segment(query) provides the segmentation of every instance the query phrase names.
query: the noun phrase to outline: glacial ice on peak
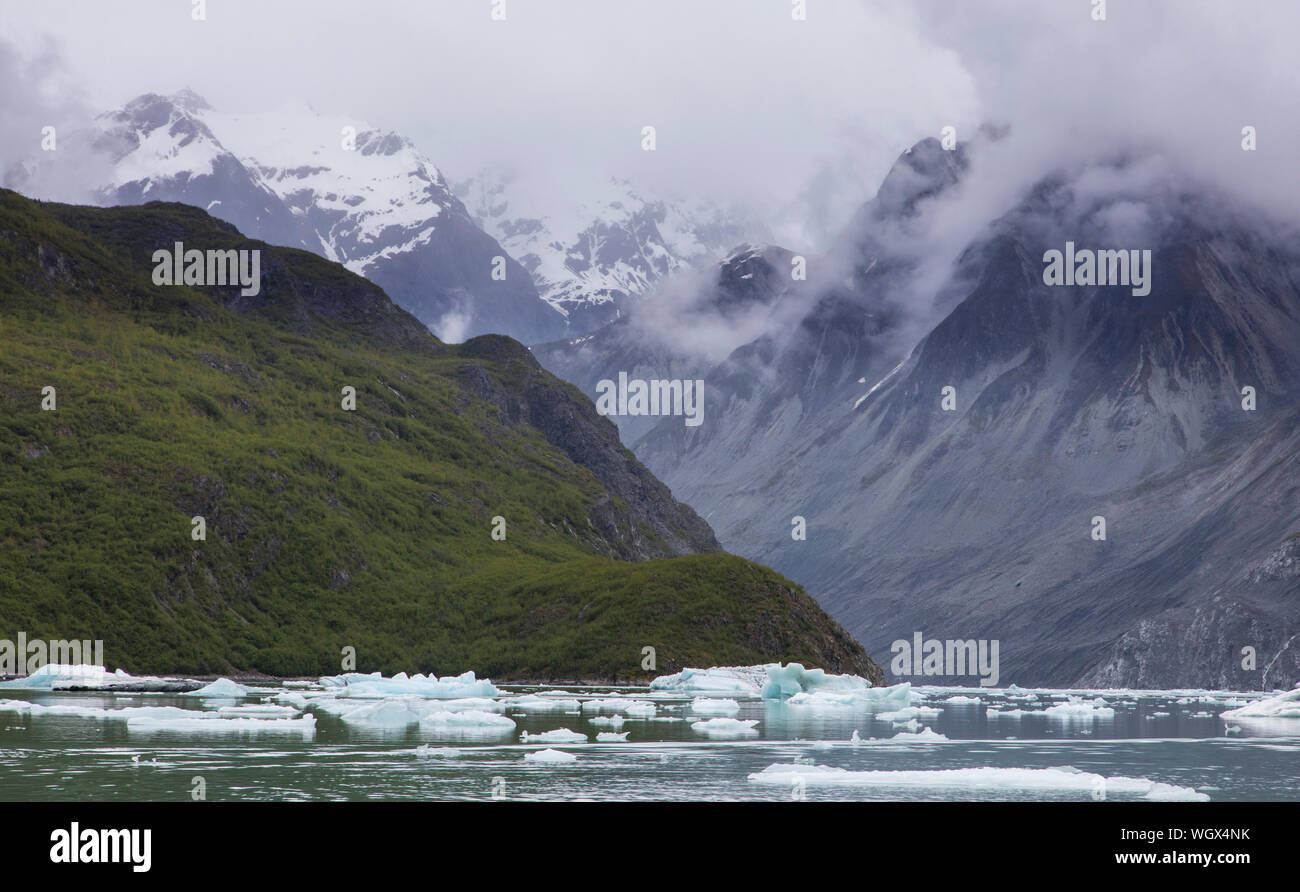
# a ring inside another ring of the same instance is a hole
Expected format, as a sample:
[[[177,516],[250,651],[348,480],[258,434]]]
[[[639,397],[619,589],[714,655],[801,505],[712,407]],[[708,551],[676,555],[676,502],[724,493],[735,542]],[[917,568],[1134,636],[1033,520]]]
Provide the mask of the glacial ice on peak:
[[[382,698],[400,694],[411,694],[432,699],[462,699],[472,697],[496,697],[501,693],[490,680],[477,678],[473,671],[468,671],[458,676],[446,676],[441,679],[434,675],[399,673],[386,679],[379,671],[369,674],[347,673],[335,676],[322,677],[318,680],[323,687],[336,690],[339,698]]]

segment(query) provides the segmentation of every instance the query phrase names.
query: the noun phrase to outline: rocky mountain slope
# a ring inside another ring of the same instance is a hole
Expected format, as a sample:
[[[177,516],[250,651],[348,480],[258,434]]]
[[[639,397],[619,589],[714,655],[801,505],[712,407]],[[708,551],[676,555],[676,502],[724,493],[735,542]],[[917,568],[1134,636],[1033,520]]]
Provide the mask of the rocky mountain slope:
[[[1298,242],[1212,191],[1173,176],[1154,179],[1141,158],[1113,159],[1046,178],[968,243],[938,285],[906,247],[908,231],[970,177],[966,158],[927,141],[902,158],[874,200],[820,263],[835,272],[800,296],[784,290],[776,304],[798,306],[798,324],[773,326],[706,373],[706,424],[689,429],[669,418],[627,439],[642,460],[713,525],[725,547],[799,578],[879,658],[918,630],[930,638],[999,639],[1004,683],[1047,684],[1287,686],[1300,674],[1300,653],[1287,644],[1300,628],[1300,578],[1289,572],[1292,536],[1300,531],[1300,285]],[[1042,257],[1069,239],[1084,247],[1151,248],[1153,284],[1145,296],[1123,286],[1044,286]],[[807,518],[807,541],[790,536],[795,515]],[[1242,387],[1254,387],[1258,406],[1244,411]],[[1096,517],[1106,518],[1106,539],[1093,539]]]

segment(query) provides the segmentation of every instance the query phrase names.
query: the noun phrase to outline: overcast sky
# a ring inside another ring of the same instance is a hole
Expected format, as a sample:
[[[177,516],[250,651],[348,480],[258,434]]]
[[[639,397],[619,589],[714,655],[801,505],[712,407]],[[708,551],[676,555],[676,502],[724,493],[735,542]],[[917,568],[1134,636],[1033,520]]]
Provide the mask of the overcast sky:
[[[1300,31],[1300,3],[1277,0],[1109,0],[1105,22],[1092,20],[1093,0],[807,0],[807,21],[792,20],[792,0],[505,0],[506,20],[492,20],[493,0],[364,0],[207,0],[206,22],[191,19],[192,0],[0,0],[0,32],[22,59],[0,87],[6,126],[27,124],[22,108],[45,104],[42,114],[69,114],[74,99],[95,110],[113,107],[140,93],[192,88],[225,111],[262,111],[300,102],[408,134],[454,181],[500,163],[568,195],[593,177],[617,174],[654,189],[744,201],[770,212],[800,213],[795,202],[816,173],[842,203],[865,200],[901,149],[949,124],[965,137],[983,120],[1011,123],[1024,169],[1131,144],[1153,146],[1284,214],[1300,206],[1294,149],[1300,144],[1300,68],[1294,43]],[[1248,123],[1259,128],[1259,152],[1242,153],[1240,128]],[[657,127],[658,151],[641,152],[641,126]]]

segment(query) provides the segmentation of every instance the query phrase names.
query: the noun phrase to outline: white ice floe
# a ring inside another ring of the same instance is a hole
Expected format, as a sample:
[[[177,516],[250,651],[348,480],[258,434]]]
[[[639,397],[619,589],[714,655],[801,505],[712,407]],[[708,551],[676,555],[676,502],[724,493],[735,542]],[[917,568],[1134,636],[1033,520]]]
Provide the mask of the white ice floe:
[[[1292,690],[1225,711],[1220,715],[1224,718],[1236,719],[1245,718],[1300,719],[1300,685]]]
[[[943,709],[932,707],[910,706],[898,710],[875,713],[874,717],[882,721],[903,722],[920,718],[937,718],[941,713]]]
[[[1114,718],[1115,710],[1106,704],[1101,698],[1097,698],[1092,701],[1086,701],[1076,697],[1070,697],[1069,702],[1053,705],[1042,711],[1044,715],[1054,718],[1071,720],[1082,719],[1097,720]]]
[[[932,743],[951,742],[948,737],[924,726],[918,731],[903,731],[882,742],[893,743]]]
[[[459,748],[451,747],[432,747],[428,744],[423,744],[415,749],[416,756],[423,759],[440,758],[456,759],[461,757],[462,752]]]
[[[599,732],[596,738],[598,742],[606,743],[617,742],[626,742],[630,732],[624,732],[620,733],[612,732]]]
[[[740,737],[757,735],[757,731],[753,729],[758,720],[739,720],[731,718],[719,717],[691,723],[692,730],[712,738]]]
[[[138,716],[127,719],[127,729],[133,733],[168,733],[225,734],[229,733],[250,734],[295,734],[309,737],[314,735],[316,719],[310,715],[299,718],[212,718],[210,713],[208,717],[160,717]]]
[[[845,786],[904,789],[962,790],[976,793],[1071,794],[1092,798],[1099,789],[1109,796],[1140,798],[1152,800],[1209,801],[1209,796],[1193,789],[1156,782],[1143,778],[1108,777],[1066,768],[1048,768],[1042,769],[991,767],[935,770],[875,770],[855,771],[837,767],[800,764],[772,764],[762,771],[748,775],[750,782],[788,787],[800,781],[809,786]]]
[[[558,764],[575,762],[578,758],[574,754],[552,749],[545,749],[543,750],[527,753],[524,757],[526,761]]]
[[[512,732],[516,725],[513,719],[497,713],[475,710],[454,711],[450,710],[441,710],[426,714],[419,720],[419,727],[422,732],[443,735],[470,737],[494,737]]]
[[[536,733],[525,731],[521,733],[520,740],[524,742],[564,743],[586,743],[589,739],[587,735],[568,729],[560,728],[544,732]]]
[[[184,695],[213,699],[240,699],[249,695],[249,689],[226,678],[220,678],[195,691],[188,692]]]
[[[45,664],[24,677],[0,682],[0,689],[29,690],[59,690],[73,687],[96,688],[119,683],[140,680],[119,669],[111,673],[101,666],[81,664]]]
[[[740,709],[739,703],[733,699],[713,699],[701,697],[696,697],[690,705],[690,711],[699,715],[722,716],[732,716],[737,715]]]
[[[962,695],[954,695],[942,701],[949,704],[961,706],[977,706],[982,705],[982,700],[978,697],[973,697]]]
[[[409,694],[432,699],[460,699],[474,697],[496,698],[500,693],[490,680],[478,680],[472,670],[458,676],[446,676],[440,679],[433,675],[426,676],[422,674],[410,675],[401,672],[387,679],[378,672],[368,674],[352,673],[320,678],[320,683],[323,687],[336,691],[339,698],[381,698],[404,694]]]
[[[583,713],[621,713],[633,718],[642,718],[654,716],[656,712],[656,705],[650,701],[630,699],[595,699],[583,702],[581,708]]]
[[[337,713],[342,721],[348,725],[366,728],[391,729],[403,729],[418,723],[431,712],[438,709],[438,705],[419,698],[407,697],[394,697],[376,701],[363,702],[355,704],[343,702],[341,711]],[[316,705],[324,707],[335,706],[322,701]]]
[[[675,674],[656,677],[650,684],[651,691],[707,695],[727,695],[750,697],[759,697],[767,678],[767,666],[750,666],[746,667],[714,667],[706,669],[689,668]]]
[[[561,712],[570,712],[580,710],[581,706],[579,699],[561,698],[553,696],[525,695],[505,701],[505,705],[511,709],[530,714]]]

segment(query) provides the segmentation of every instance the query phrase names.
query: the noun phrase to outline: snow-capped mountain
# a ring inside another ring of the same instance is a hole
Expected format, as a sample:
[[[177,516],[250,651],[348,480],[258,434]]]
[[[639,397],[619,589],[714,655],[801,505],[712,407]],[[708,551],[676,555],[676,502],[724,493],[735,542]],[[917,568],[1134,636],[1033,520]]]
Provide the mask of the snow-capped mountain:
[[[954,196],[972,175],[964,157],[927,140],[901,158],[875,198],[826,257],[810,262],[835,274],[801,292],[783,288],[773,306],[801,309],[797,321],[771,326],[706,372],[704,424],[690,428],[669,417],[643,433],[617,418],[636,455],[710,522],[725,547],[797,578],[878,657],[917,632],[941,639],[999,639],[1005,683],[1258,688],[1300,672],[1299,652],[1287,645],[1300,629],[1300,563],[1300,257],[1296,238],[1152,159],[1105,160],[1038,181],[963,247],[945,277],[935,280],[907,244],[927,210]],[[1112,285],[1053,287],[1043,283],[1043,254],[1071,240],[1090,247],[1144,247],[1153,252],[1150,293]],[[602,331],[567,351],[616,363],[637,350]],[[806,519],[807,539],[791,536],[794,516]],[[1242,657],[1246,646],[1258,655],[1254,669]],[[543,362],[562,368],[564,360],[538,353]]]
[[[443,338],[455,341],[486,332],[505,333],[528,342],[554,337],[566,330],[562,318],[539,299],[529,273],[475,223],[436,167],[408,139],[355,120],[318,114],[309,107],[248,115],[218,111],[190,91],[170,96],[146,94],[97,119],[88,138],[95,151],[111,160],[111,171],[99,194],[104,203],[139,203],[154,200],[177,201],[196,205],[236,225],[244,234],[276,244],[301,247],[340,262],[375,282]]]
[[[625,180],[612,178],[596,182],[581,200],[546,189],[540,192],[516,176],[493,169],[455,185],[455,193],[463,199],[474,219],[529,270],[542,298],[566,320],[568,336],[591,332],[625,314],[642,295],[675,273],[707,267],[744,242],[767,239],[767,228],[743,211],[702,200],[674,199],[647,195]]]

